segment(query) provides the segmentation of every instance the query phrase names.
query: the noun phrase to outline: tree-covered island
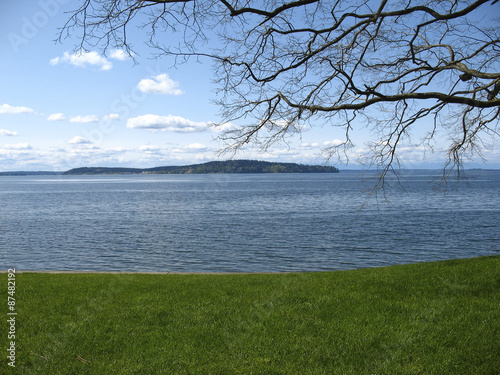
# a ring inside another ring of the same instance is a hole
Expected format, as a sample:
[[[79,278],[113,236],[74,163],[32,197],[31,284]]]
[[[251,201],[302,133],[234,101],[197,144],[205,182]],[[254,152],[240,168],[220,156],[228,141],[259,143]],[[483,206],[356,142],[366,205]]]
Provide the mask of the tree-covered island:
[[[308,165],[304,165],[293,163],[284,163],[249,160],[229,160],[227,161],[214,161],[205,163],[182,166],[166,166],[143,169],[137,168],[87,167],[75,168],[63,173],[66,175],[113,174],[199,174],[222,173],[338,173],[339,171],[336,167],[330,166]]]

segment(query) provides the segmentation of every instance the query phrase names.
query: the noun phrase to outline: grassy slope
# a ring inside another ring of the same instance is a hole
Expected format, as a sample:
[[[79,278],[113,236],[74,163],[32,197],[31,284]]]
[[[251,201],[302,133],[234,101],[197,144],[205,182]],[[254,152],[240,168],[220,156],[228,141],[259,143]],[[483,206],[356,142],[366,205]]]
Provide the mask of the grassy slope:
[[[320,273],[231,275],[59,274],[18,274],[16,300],[18,310],[16,371],[27,374],[155,374],[160,373],[241,374],[295,374],[500,374],[500,256],[473,259],[349,271]],[[0,373],[8,367],[3,359]]]

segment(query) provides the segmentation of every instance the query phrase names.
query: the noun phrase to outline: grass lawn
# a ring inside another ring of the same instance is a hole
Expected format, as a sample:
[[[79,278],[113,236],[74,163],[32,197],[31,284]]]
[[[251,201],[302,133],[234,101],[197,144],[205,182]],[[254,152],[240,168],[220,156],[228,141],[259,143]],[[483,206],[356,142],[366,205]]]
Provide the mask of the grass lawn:
[[[315,273],[198,275],[100,274],[60,274],[16,273],[16,369],[9,368],[5,354],[8,344],[7,333],[3,334],[3,356],[0,373],[41,374],[369,374],[500,374],[500,256],[347,271]],[[7,285],[7,274],[3,273],[4,285]]]

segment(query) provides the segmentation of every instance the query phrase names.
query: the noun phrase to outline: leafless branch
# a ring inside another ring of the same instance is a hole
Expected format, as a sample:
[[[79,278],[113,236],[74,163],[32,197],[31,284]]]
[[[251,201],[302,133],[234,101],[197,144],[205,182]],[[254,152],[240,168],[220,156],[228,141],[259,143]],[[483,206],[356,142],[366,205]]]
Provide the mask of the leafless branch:
[[[302,123],[323,123],[345,128],[345,142],[324,149],[326,159],[343,154],[347,157],[361,115],[370,120],[365,126],[378,131],[378,139],[372,143],[368,159],[385,173],[399,164],[398,146],[428,117],[432,122],[432,129],[417,143],[428,150],[438,131],[446,131],[449,136],[447,167],[462,167],[465,158],[479,154],[489,141],[497,137],[500,114],[500,34],[497,21],[487,18],[488,14],[499,13],[500,4],[487,0],[442,1],[438,0],[373,1],[359,0],[273,0],[269,1],[207,0],[85,0],[70,16],[60,35],[60,40],[69,32],[80,30],[81,49],[99,46],[104,49],[120,46],[133,53],[127,34],[137,20],[141,28],[149,30],[149,44],[158,52],[157,57],[170,56],[181,62],[191,58],[208,58],[216,63],[215,80],[219,88],[222,123],[237,122],[240,127],[221,136],[226,151],[235,152],[249,144],[257,144],[264,149],[300,132]],[[177,45],[165,43],[164,32],[181,34],[184,43]]]

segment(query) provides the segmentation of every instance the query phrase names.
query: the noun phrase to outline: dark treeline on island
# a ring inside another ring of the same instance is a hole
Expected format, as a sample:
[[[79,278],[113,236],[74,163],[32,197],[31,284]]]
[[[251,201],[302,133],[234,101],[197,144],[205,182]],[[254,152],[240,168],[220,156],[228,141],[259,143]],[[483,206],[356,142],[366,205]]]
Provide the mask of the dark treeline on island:
[[[339,173],[338,169],[332,166],[324,166],[304,165],[292,163],[284,163],[260,161],[248,160],[231,160],[227,161],[214,161],[201,164],[196,164],[184,166],[166,166],[143,169],[135,168],[89,167],[75,168],[63,173],[66,175],[111,174],[199,174],[222,173]]]

